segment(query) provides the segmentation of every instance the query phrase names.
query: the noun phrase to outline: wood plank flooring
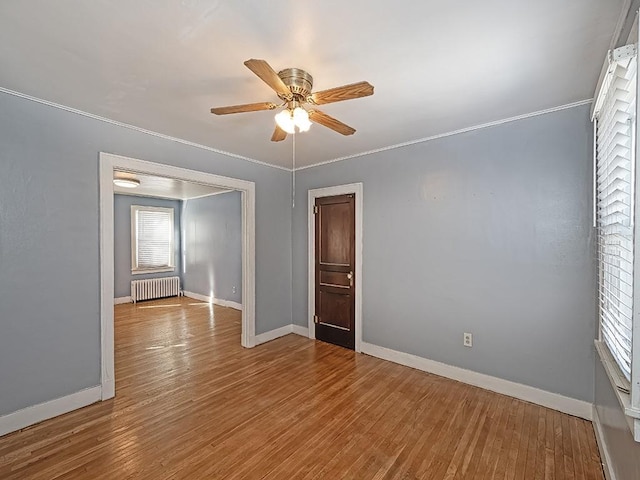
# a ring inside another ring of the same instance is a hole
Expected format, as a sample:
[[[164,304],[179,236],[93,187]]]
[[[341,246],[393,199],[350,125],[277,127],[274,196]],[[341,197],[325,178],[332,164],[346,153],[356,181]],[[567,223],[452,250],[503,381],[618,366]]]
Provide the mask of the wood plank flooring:
[[[240,347],[240,313],[232,309],[208,305],[188,298],[174,298],[116,307],[116,399],[99,403],[0,438],[0,479],[7,479],[404,479],[604,479],[591,423],[522,401],[291,334],[250,350]]]

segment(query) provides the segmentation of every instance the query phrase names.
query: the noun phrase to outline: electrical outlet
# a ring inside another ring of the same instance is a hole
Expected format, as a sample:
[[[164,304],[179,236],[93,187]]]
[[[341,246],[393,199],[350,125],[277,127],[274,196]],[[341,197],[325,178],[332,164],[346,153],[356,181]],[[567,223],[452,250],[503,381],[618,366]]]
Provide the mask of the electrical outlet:
[[[463,345],[467,347],[472,347],[473,341],[473,337],[471,333],[464,333],[463,336]]]
[[[232,293],[235,294],[237,290],[236,286],[233,286],[232,289]]]

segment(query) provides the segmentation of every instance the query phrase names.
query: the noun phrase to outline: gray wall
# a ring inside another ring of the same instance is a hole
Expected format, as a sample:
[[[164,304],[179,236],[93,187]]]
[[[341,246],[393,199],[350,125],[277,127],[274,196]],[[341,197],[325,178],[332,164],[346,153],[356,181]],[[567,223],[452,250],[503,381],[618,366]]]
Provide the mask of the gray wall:
[[[100,383],[99,280],[98,156],[101,151],[233,177],[256,182],[256,329],[259,334],[291,323],[291,297],[290,174],[285,171],[226,156],[103,122],[0,92],[0,415],[76,392]]]
[[[293,219],[294,296],[293,311],[295,324],[307,325],[307,189],[357,182],[364,184],[363,341],[588,401],[593,401],[594,277],[594,255],[591,225],[591,128],[586,105],[406,147],[303,170],[297,173],[297,195]],[[474,333],[473,349],[462,346],[463,331]]]
[[[242,303],[242,226],[241,193],[235,191],[196,199],[183,201],[182,224],[184,266],[183,277],[185,290],[219,299]]]
[[[181,275],[180,219],[182,202],[178,200],[168,200],[155,198],[116,194],[114,198],[114,294],[116,298],[130,296],[130,281],[150,278],[157,278]],[[132,205],[170,208],[174,208],[174,226],[175,268],[174,272],[169,272],[131,275],[131,209]]]
[[[624,414],[619,404],[614,390],[599,359],[595,358],[595,406],[602,428],[603,434],[611,459],[611,467],[614,471],[618,480],[628,480],[640,478],[640,444],[634,441],[630,430],[626,422]],[[617,46],[635,42],[627,39],[631,31],[640,4],[640,0],[633,0],[621,34],[617,42]]]

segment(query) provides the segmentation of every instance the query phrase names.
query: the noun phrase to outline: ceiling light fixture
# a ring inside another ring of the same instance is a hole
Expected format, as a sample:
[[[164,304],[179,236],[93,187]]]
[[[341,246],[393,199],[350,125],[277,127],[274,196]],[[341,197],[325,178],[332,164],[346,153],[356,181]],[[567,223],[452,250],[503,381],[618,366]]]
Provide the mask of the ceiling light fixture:
[[[295,133],[295,128],[297,127],[299,132],[307,132],[310,128],[311,124],[308,112],[303,108],[298,106],[292,109],[288,108],[275,115],[275,121],[280,128],[289,134]]]
[[[140,180],[133,178],[114,178],[113,183],[117,186],[125,188],[135,188],[139,186],[140,184]]]

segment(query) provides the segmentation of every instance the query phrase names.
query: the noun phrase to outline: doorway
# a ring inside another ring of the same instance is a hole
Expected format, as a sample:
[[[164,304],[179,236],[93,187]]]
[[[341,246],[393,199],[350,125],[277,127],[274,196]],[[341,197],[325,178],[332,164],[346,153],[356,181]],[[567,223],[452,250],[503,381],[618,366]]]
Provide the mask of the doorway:
[[[242,232],[242,298],[241,343],[243,347],[249,348],[255,346],[255,184],[251,182],[192,170],[129,158],[100,152],[100,274],[101,364],[101,399],[105,400],[115,396],[114,333],[114,234],[113,181],[114,171],[126,171],[138,174],[145,174],[187,181],[241,192]]]
[[[309,190],[308,204],[309,208],[309,277],[308,284],[309,320],[309,337],[326,341],[360,352],[362,340],[362,227],[363,193],[362,182],[340,186]]]

